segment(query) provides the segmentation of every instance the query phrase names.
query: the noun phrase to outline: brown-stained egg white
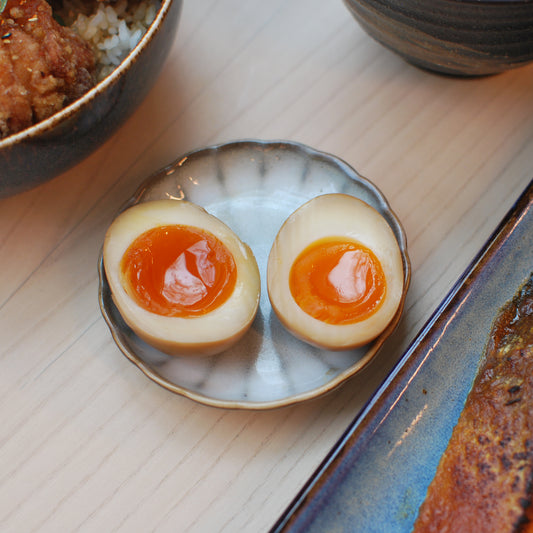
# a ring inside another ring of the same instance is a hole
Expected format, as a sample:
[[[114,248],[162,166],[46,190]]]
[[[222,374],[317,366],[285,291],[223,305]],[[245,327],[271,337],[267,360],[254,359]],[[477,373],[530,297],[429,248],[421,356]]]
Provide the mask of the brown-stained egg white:
[[[170,355],[194,354],[211,355],[224,351],[240,339],[251,326],[258,309],[260,293],[260,278],[257,263],[251,249],[224,223],[201,207],[187,201],[159,200],[135,205],[122,212],[109,227],[104,241],[103,256],[105,271],[114,301],[123,318],[135,333],[149,344]]]
[[[289,216],[277,235],[268,259],[267,276],[268,293],[273,309],[284,326],[298,338],[318,347],[331,350],[347,350],[361,346],[371,341],[382,333],[396,314],[402,299],[404,274],[400,248],[392,230],[380,213],[360,199],[344,194],[326,194],[313,198]]]

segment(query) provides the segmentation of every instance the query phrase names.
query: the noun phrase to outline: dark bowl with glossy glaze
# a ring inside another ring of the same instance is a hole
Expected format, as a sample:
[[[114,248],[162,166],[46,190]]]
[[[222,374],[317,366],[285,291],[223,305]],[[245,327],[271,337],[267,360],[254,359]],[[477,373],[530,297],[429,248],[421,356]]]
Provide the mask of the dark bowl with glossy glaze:
[[[182,6],[182,0],[162,0],[156,17],[141,40],[115,70],[79,99],[47,119],[29,128],[0,140],[0,198],[10,196],[33,188],[51,179],[82,161],[106,141],[132,113],[145,97],[155,82],[174,40]]]
[[[478,76],[494,74],[525,65],[533,60],[533,0],[432,0],[428,2],[424,0],[344,0],[345,4],[361,26],[370,36],[414,65],[440,73],[459,76]]]

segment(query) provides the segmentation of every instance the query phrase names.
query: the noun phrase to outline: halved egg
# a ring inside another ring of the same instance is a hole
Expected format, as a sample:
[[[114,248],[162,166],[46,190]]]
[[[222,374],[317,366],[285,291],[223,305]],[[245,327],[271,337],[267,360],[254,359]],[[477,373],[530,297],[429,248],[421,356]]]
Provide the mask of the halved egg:
[[[260,294],[260,277],[256,260],[251,250],[227,225],[198,205],[182,200],[158,200],[138,204],[125,210],[112,222],[106,234],[103,249],[104,268],[114,301],[122,317],[137,335],[151,345],[168,354],[197,354],[212,355],[228,348],[242,337],[251,325],[258,309]]]
[[[284,326],[298,338],[318,347],[331,350],[347,350],[366,344],[383,332],[396,313],[402,299],[404,283],[401,251],[392,229],[379,212],[358,198],[343,194],[325,194],[308,201],[289,216],[278,233],[271,249],[267,267],[267,281],[268,293],[273,309]]]

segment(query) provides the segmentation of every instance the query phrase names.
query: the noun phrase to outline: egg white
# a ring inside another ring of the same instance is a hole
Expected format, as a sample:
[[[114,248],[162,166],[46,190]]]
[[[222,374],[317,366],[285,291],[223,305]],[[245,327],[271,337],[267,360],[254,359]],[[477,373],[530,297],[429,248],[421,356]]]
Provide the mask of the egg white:
[[[283,224],[276,237],[269,255],[267,267],[267,285],[270,302],[280,321],[295,336],[312,345],[329,350],[345,350],[362,346],[379,336],[391,321],[396,313],[403,296],[404,287],[402,258],[398,243],[389,225],[379,212],[358,198],[343,194],[326,194],[312,199],[293,212]],[[294,261],[303,250],[317,240],[328,237],[344,237],[355,241],[371,249],[381,264],[386,280],[386,293],[381,306],[369,317],[358,322],[338,325],[325,323],[311,316],[301,309],[292,296],[289,284],[289,274]]]
[[[158,200],[138,204],[125,210],[112,222],[106,234],[103,247],[103,258],[105,271],[114,302],[124,320],[138,336],[157,349],[171,355],[193,354],[212,355],[227,349],[241,338],[251,326],[258,309],[260,294],[260,276],[256,260],[250,248],[223,222],[197,205],[183,200]],[[205,314],[189,318],[163,316],[146,310],[131,298],[125,289],[121,280],[120,262],[128,247],[138,236],[151,229],[165,225],[184,225],[202,229],[216,236],[228,249],[233,256],[237,270],[236,286],[229,298],[217,308]]]

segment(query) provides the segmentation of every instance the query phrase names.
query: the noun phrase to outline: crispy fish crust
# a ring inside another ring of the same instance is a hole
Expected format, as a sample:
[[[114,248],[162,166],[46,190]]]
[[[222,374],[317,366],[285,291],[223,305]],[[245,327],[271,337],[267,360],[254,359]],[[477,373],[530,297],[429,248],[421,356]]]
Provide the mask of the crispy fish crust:
[[[493,325],[485,354],[459,420],[453,431],[447,448],[441,459],[414,527],[414,532],[499,533],[525,531],[530,525],[533,478],[533,273],[512,299],[501,310]]]

